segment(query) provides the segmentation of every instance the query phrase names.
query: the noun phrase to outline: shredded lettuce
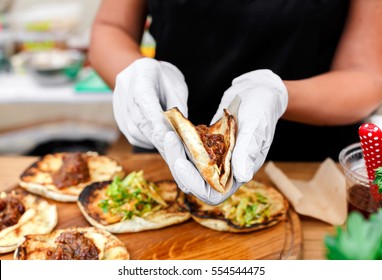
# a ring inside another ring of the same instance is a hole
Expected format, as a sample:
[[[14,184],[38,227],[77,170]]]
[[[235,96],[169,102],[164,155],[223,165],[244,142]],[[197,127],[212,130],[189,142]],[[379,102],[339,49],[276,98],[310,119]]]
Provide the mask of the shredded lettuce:
[[[144,179],[143,171],[142,170],[129,173],[123,180],[116,176],[106,190],[106,198],[100,201],[98,206],[101,207],[104,213],[110,212],[110,213],[122,216],[122,220],[130,219],[134,216],[144,217],[144,216],[167,206],[166,202],[162,198],[158,192],[155,184]]]
[[[255,192],[244,185],[240,187],[239,191],[226,200],[223,204],[222,208],[226,219],[229,219],[240,226],[245,226],[247,227],[257,223],[263,222],[269,219],[270,214],[269,210],[270,204],[267,198],[263,195],[257,192]]]

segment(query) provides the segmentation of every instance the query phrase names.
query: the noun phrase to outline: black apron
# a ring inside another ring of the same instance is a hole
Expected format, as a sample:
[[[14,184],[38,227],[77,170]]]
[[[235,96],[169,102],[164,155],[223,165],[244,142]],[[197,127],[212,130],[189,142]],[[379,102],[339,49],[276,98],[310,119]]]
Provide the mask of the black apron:
[[[241,74],[258,69],[270,69],[286,81],[307,78],[328,71],[346,19],[349,4],[349,0],[169,0],[148,0],[149,12],[152,17],[151,33],[156,41],[156,59],[170,62],[177,66],[185,76],[189,91],[189,119],[195,124],[209,124],[217,109],[224,91],[229,88],[233,79]],[[348,144],[358,141],[357,131],[359,124],[348,126],[313,126],[279,120],[273,142],[267,158],[269,160],[308,161],[320,161],[329,156],[337,161],[340,150]]]

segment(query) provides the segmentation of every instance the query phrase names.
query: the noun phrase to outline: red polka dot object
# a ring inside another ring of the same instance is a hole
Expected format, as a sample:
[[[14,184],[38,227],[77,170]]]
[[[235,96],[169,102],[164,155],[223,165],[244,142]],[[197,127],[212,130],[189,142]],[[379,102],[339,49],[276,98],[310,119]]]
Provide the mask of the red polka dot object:
[[[374,180],[375,176],[375,169],[382,166],[382,133],[381,129],[377,126],[373,124],[369,123],[364,123],[359,128],[359,134],[363,155],[365,162],[369,179]]]

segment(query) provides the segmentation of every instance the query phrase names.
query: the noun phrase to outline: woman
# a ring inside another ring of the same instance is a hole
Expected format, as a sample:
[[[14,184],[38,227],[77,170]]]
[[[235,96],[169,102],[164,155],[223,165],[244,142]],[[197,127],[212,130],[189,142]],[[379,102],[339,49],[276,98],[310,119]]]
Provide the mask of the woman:
[[[199,194],[206,202],[211,202],[208,185],[199,193],[188,178],[196,174],[185,161],[174,159],[181,157],[182,150],[175,156],[166,155],[165,126],[155,112],[160,108],[167,109],[171,106],[177,106],[194,124],[214,122],[221,115],[221,111],[237,94],[242,100],[239,115],[239,134],[232,160],[234,176],[238,184],[250,180],[266,159],[275,160],[322,160],[329,156],[336,160],[340,150],[348,144],[358,141],[357,129],[360,123],[380,106],[382,99],[382,37],[382,0],[313,0],[303,1],[293,0],[251,1],[225,0],[221,1],[153,0],[104,0],[95,21],[90,51],[90,58],[93,66],[111,87],[116,86],[114,104],[116,119],[122,131],[132,144],[147,148],[156,147],[166,160],[175,178],[184,190]],[[156,61],[142,60],[139,45],[147,14],[152,16],[151,32],[157,42]],[[184,176],[181,170],[188,170]]]

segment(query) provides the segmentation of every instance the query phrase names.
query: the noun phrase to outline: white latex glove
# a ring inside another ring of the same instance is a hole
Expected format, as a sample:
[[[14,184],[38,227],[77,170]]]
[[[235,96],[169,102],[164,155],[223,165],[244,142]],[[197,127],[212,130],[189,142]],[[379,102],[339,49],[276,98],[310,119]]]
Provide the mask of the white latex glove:
[[[236,96],[240,97],[241,101],[238,112],[238,132],[235,145],[232,156],[232,170],[234,178],[234,182],[230,191],[224,195],[216,191],[209,186],[201,176],[197,169],[187,158],[182,144],[178,137],[172,132],[168,132],[165,137],[165,143],[164,147],[166,159],[172,173],[180,188],[186,193],[190,192],[203,201],[211,205],[216,205],[221,203],[235,192],[242,184],[251,180],[256,172],[258,171],[264,162],[272,142],[277,122],[286,109],[288,101],[288,94],[285,86],[280,77],[269,70],[257,70],[245,74],[233,80],[232,85],[224,94],[216,114],[212,120],[211,124],[215,123],[218,119],[222,117],[223,109],[228,107],[229,105]]]
[[[159,61],[149,58],[142,58],[137,60],[117,75],[115,90],[113,94],[113,103],[114,115],[119,128],[131,144],[140,147],[149,149],[156,148],[163,156],[163,145],[164,135],[170,130],[163,116],[163,110],[167,110],[173,107],[177,107],[186,117],[188,113],[187,103],[188,91],[183,74],[179,71],[177,67],[167,62]]]

